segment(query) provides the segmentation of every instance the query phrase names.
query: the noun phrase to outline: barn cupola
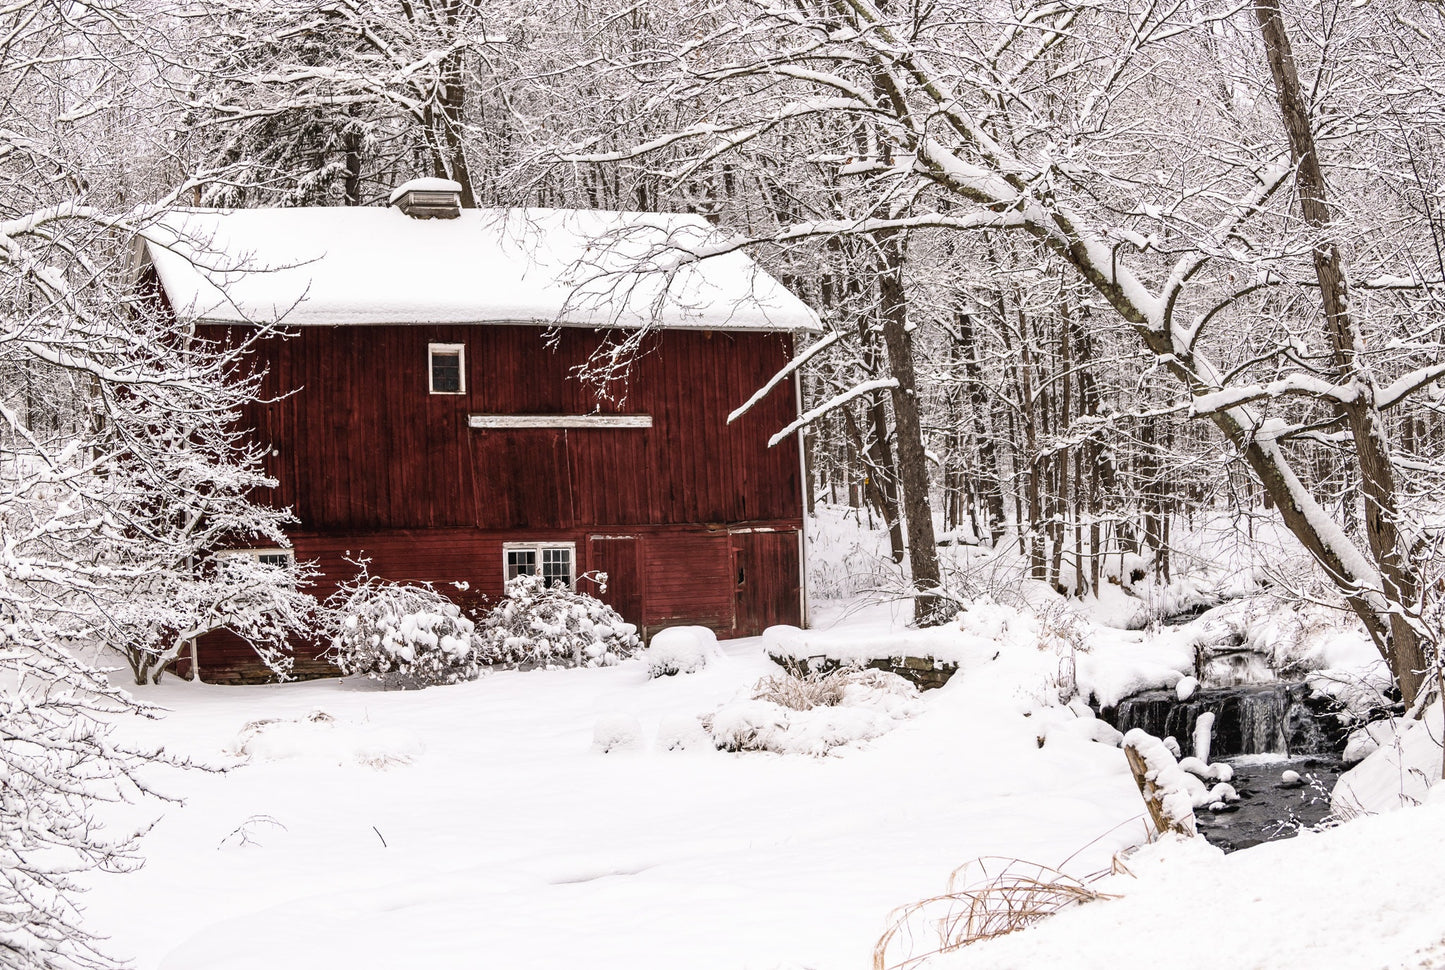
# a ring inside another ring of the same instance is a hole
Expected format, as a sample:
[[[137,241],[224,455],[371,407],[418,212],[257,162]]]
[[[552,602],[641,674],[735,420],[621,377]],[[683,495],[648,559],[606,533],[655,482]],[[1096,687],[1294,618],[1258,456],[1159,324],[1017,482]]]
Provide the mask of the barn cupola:
[[[389,203],[410,217],[420,219],[434,218],[451,219],[460,217],[462,186],[455,181],[433,177],[413,179],[397,187],[390,196]]]

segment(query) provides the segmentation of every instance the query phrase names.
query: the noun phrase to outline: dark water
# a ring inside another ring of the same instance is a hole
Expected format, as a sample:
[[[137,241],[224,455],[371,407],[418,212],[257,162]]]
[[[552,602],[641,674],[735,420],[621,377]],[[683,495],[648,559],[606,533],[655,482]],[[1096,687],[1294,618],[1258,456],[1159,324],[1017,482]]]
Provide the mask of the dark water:
[[[1343,767],[1340,755],[1347,736],[1328,698],[1312,696],[1304,683],[1276,683],[1201,690],[1182,702],[1172,690],[1148,691],[1123,699],[1116,709],[1106,709],[1100,714],[1122,732],[1138,727],[1157,737],[1175,737],[1184,756],[1193,754],[1193,732],[1198,717],[1207,712],[1215,715],[1210,761],[1228,761],[1235,771],[1231,783],[1241,798],[1218,813],[1205,808],[1195,810],[1198,829],[1210,842],[1231,851],[1290,836],[1323,820],[1329,814],[1329,794]],[[1280,776],[1288,769],[1301,775],[1299,787],[1285,787]]]
[[[1207,711],[1215,714],[1211,760],[1217,760],[1251,754],[1334,755],[1342,750],[1346,736],[1327,699],[1311,697],[1304,683],[1277,683],[1198,690],[1187,700],[1180,702],[1173,690],[1146,691],[1123,699],[1116,708],[1102,710],[1101,715],[1123,733],[1138,727],[1159,738],[1172,736],[1180,743],[1183,755],[1193,754],[1193,730],[1198,717]]]
[[[1325,819],[1329,813],[1329,794],[1344,766],[1337,757],[1311,756],[1294,758],[1264,759],[1247,757],[1231,762],[1235,772],[1232,783],[1241,799],[1222,812],[1211,812],[1206,808],[1195,811],[1199,832],[1212,843],[1229,852],[1288,837]],[[1283,787],[1280,776],[1287,769],[1300,774],[1303,784],[1299,787]]]
[[[1167,627],[1180,626],[1189,623],[1228,600],[1222,599],[1217,599],[1210,601],[1202,602],[1182,611],[1162,617],[1159,621],[1161,625]]]

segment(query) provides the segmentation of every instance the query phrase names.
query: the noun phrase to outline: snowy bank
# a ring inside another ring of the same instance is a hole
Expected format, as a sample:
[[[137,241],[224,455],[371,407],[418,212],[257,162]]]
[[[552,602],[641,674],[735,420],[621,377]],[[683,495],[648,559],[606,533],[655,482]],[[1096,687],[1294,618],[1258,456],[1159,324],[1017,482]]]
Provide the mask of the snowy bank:
[[[1445,735],[1441,702],[1437,700],[1418,721],[1381,722],[1390,727],[1375,727],[1375,734],[1388,742],[1379,744],[1375,750],[1338,780],[1331,798],[1332,811],[1346,817],[1362,813],[1378,813],[1418,804],[1426,799],[1427,793],[1442,778],[1442,739]]]
[[[1024,967],[1066,967],[1070,970],[1115,970],[1168,965],[1175,970],[1215,970],[1220,967],[1278,970],[1445,966],[1445,927],[1436,902],[1445,894],[1445,868],[1425,861],[1445,858],[1445,802],[1438,793],[1431,803],[1417,809],[1359,819],[1321,833],[1311,833],[1224,856],[1189,843],[1145,851],[1124,863],[1136,875],[1107,879],[1094,888],[1124,895],[1122,899],[1089,903],[1058,914],[1026,931],[982,942],[925,962],[926,970],[1017,970]]]

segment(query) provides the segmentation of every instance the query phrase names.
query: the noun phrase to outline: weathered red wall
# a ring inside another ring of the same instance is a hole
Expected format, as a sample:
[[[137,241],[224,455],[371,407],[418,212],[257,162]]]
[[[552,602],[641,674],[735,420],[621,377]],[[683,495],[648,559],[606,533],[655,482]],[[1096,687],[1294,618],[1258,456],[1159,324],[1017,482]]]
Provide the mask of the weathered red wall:
[[[306,328],[290,339],[268,341],[257,361],[266,367],[265,394],[283,399],[254,407],[243,420],[280,451],[267,459],[267,470],[281,482],[270,500],[293,507],[306,527],[319,530],[475,526],[483,528],[572,528],[598,525],[732,522],[800,517],[800,467],[794,442],[768,449],[766,439],[796,416],[792,384],[786,381],[741,420],[729,427],[725,417],[789,360],[792,339],[782,334],[673,331],[658,334],[637,362],[623,401],[602,403],[603,412],[653,415],[652,429],[477,430],[467,427],[468,414],[583,414],[600,407],[586,386],[571,376],[602,340],[593,330],[563,329],[553,350],[540,328],[523,326]],[[466,344],[467,394],[454,396],[427,393],[427,345],[432,342]],[[202,328],[201,337],[223,337],[220,328]]]
[[[368,556],[373,574],[396,580],[428,580],[463,602],[497,598],[501,590],[503,541],[575,542],[578,570],[606,570],[611,578],[604,599],[647,631],[679,623],[707,624],[723,636],[751,635],[776,622],[800,623],[799,537],[802,515],[799,455],[792,439],[769,450],[766,439],[797,415],[792,384],[785,381],[740,421],[727,426],[726,417],[789,360],[792,338],[781,334],[669,331],[656,335],[636,363],[623,400],[601,404],[602,412],[652,415],[651,429],[481,430],[468,427],[468,414],[583,414],[599,409],[598,402],[572,372],[598,347],[602,334],[564,328],[550,348],[540,328],[523,326],[306,328],[291,338],[266,341],[256,358],[270,403],[254,405],[242,418],[271,449],[265,468],[279,483],[264,498],[294,508],[302,524],[291,536],[299,559],[316,561],[323,575],[316,592],[323,597],[354,572],[346,557]],[[465,344],[467,394],[454,396],[428,394],[428,343]],[[202,679],[231,680],[259,677],[244,645],[222,635],[202,641]],[[200,328],[201,339],[236,339],[225,328]]]

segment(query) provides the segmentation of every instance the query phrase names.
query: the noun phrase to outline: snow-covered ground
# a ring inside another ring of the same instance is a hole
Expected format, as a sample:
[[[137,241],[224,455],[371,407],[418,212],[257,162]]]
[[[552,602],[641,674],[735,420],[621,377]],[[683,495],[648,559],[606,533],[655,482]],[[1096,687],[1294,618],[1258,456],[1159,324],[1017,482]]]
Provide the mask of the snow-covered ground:
[[[142,695],[174,711],[160,723],[126,725],[126,736],[163,739],[171,750],[218,764],[234,764],[241,743],[252,753],[225,774],[169,773],[163,780],[187,802],[170,807],[146,841],[147,865],[139,873],[102,878],[86,900],[91,923],[142,968],[348,967],[841,968],[862,966],[893,907],[933,893],[955,866],[976,855],[1004,853],[1059,866],[1086,872],[1104,867],[1115,850],[1140,840],[1142,807],[1119,750],[1065,733],[1039,748],[1035,698],[1018,691],[1018,664],[977,655],[946,688],[923,695],[920,713],[881,738],[822,757],[661,749],[677,723],[712,711],[778,668],[765,658],[760,638],[721,643],[721,656],[697,673],[649,680],[642,659],[611,668],[497,673],[472,683],[405,692],[334,681],[251,688],[199,687],[171,681]],[[641,747],[603,753],[593,745],[598,724],[621,716],[640,724]],[[876,609],[856,620],[865,630],[890,624]],[[246,729],[264,717],[292,722]]]
[[[494,672],[472,683],[390,692],[360,678],[234,689],[170,681],[137,695],[172,711],[164,720],[122,722],[119,734],[227,771],[156,770],[153,781],[185,802],[109,808],[103,816],[116,827],[162,815],[143,845],[148,864],[136,874],[93,876],[85,904],[90,925],[140,970],[444,967],[823,970],[865,967],[895,908],[943,893],[951,872],[981,855],[1023,859],[1086,878],[1144,839],[1143,806],[1113,732],[1070,696],[1075,687],[1106,702],[1143,687],[1176,685],[1194,663],[1190,629],[1127,631],[1102,623],[1130,613],[1121,591],[1081,616],[1047,592],[1016,583],[1011,602],[979,602],[946,629],[907,631],[905,606],[848,597],[815,605],[813,629],[731,641],[664,637],[665,657],[639,656],[609,668]],[[1445,889],[1445,805],[1431,804],[1223,858],[1206,845],[1143,850],[1107,888],[1125,899],[1085,904],[1026,933],[935,959],[931,967],[1152,966],[1326,967],[1445,967],[1445,919],[1433,903]],[[843,688],[844,706],[796,713],[753,698],[757,684],[782,673],[766,652],[789,642],[795,652],[884,657],[927,653],[960,664],[948,686],[916,696],[871,684]],[[1347,671],[1370,658],[1345,631],[1260,607],[1233,606],[1200,623],[1231,623],[1274,653]],[[757,730],[773,751],[721,751],[712,741]],[[873,581],[834,571],[828,582],[853,594]],[[859,544],[833,535],[838,559],[858,556]],[[889,960],[929,949],[919,938]],[[649,679],[651,669],[693,670]]]
[[[1360,819],[1321,833],[1309,833],[1224,856],[1205,844],[1150,846],[1126,863],[1133,875],[1110,878],[1096,888],[1127,894],[1121,899],[1090,903],[1057,914],[1026,931],[981,942],[927,962],[928,970],[1011,970],[1040,967],[1098,970],[1168,967],[1172,970],[1212,970],[1223,967],[1256,970],[1437,970],[1445,967],[1445,909],[1445,799],[1438,795],[1426,806]]]

